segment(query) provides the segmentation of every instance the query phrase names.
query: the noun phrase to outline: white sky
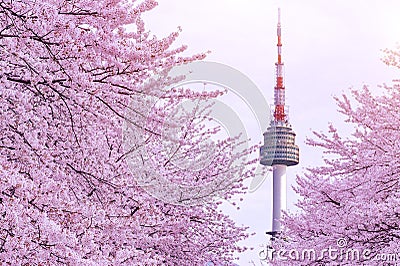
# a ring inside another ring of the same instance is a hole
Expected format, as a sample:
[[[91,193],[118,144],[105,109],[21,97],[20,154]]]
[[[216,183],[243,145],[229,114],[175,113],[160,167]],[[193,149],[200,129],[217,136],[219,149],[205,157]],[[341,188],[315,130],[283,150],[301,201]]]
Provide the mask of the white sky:
[[[272,104],[276,55],[276,37],[277,7],[281,7],[283,58],[285,66],[287,104],[290,105],[290,121],[297,135],[297,143],[300,147],[301,161],[299,165],[288,169],[288,187],[294,184],[295,174],[301,174],[305,167],[321,164],[321,151],[304,144],[305,138],[312,135],[311,130],[326,130],[329,122],[333,122],[344,132],[348,132],[348,127],[344,126],[342,116],[338,114],[332,96],[339,95],[350,87],[360,88],[364,83],[373,87],[384,82],[390,84],[393,79],[398,78],[398,73],[394,68],[389,68],[379,60],[383,54],[380,49],[393,48],[400,39],[400,2],[396,0],[338,0],[334,1],[318,0],[289,1],[247,0],[159,0],[159,6],[144,17],[148,29],[160,38],[182,26],[183,31],[176,44],[185,44],[189,46],[188,54],[211,51],[206,60],[222,63],[235,68],[245,74],[256,83],[263,93],[268,102]],[[245,246],[253,246],[256,250],[240,255],[239,265],[250,265],[251,260],[260,265],[257,256],[260,245],[266,242],[265,232],[271,230],[271,178],[270,177],[256,193],[247,194],[240,211],[229,210],[238,224],[251,225],[250,231],[258,234],[245,242]],[[246,125],[256,144],[263,137],[254,129],[255,121],[251,121],[246,117]],[[288,210],[294,210],[295,194],[288,188]]]

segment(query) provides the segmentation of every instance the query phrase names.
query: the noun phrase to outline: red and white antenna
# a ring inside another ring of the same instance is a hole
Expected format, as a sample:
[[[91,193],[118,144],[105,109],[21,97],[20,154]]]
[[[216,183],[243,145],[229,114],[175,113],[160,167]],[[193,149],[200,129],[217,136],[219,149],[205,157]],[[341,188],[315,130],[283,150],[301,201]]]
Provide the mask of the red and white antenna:
[[[277,33],[278,41],[277,45],[278,51],[278,60],[276,64],[275,62],[276,68],[276,84],[274,92],[274,105],[275,103],[274,118],[275,122],[285,122],[286,118],[285,109],[285,90],[283,76],[283,67],[284,65],[282,61],[282,50],[281,33],[280,10],[278,7],[278,16]]]

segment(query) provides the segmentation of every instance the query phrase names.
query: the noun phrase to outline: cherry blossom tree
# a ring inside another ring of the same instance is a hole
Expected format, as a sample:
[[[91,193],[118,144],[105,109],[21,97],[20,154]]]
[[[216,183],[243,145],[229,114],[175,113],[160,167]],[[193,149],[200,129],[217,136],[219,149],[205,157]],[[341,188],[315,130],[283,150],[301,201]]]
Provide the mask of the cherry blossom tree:
[[[360,90],[351,90],[351,97],[344,95],[336,98],[340,112],[346,116],[346,122],[354,125],[354,131],[350,137],[341,136],[335,126],[330,124],[328,134],[315,132],[316,138],[308,140],[308,144],[323,149],[325,154],[325,165],[308,169],[302,176],[298,176],[295,190],[302,198],[297,204],[301,212],[286,214],[284,221],[286,230],[275,244],[276,248],[285,250],[284,260],[276,260],[276,265],[394,265],[400,258],[400,225],[399,221],[400,213],[399,205],[400,193],[400,159],[399,155],[400,145],[400,89],[398,85],[391,86],[383,85],[384,93],[375,93],[366,86]],[[399,57],[398,51],[388,51],[384,62],[398,67]],[[316,254],[310,253],[311,248]]]
[[[160,40],[146,31],[141,15],[157,6],[155,1],[103,0],[96,1],[80,0],[25,0],[21,1],[5,0],[0,2],[0,192],[0,261],[5,265],[202,265],[210,260],[217,264],[231,263],[234,251],[245,250],[235,243],[247,236],[245,228],[237,227],[231,219],[218,210],[219,204],[244,190],[241,180],[252,175],[246,156],[253,148],[237,152],[232,148],[240,144],[235,137],[216,142],[207,142],[219,129],[205,127],[208,105],[183,112],[176,111],[184,100],[203,101],[217,97],[221,91],[199,93],[183,89],[164,89],[177,80],[167,77],[168,68],[201,59],[206,55],[182,56],[186,46],[171,48],[172,44],[179,35],[179,30]],[[183,160],[203,150],[212,150],[211,159],[193,172],[178,166]],[[155,197],[147,193],[150,186],[164,192],[175,181],[191,188],[189,195]],[[222,194],[222,199],[216,201],[211,199]],[[194,194],[196,187],[206,188]],[[158,178],[169,181],[163,183]]]

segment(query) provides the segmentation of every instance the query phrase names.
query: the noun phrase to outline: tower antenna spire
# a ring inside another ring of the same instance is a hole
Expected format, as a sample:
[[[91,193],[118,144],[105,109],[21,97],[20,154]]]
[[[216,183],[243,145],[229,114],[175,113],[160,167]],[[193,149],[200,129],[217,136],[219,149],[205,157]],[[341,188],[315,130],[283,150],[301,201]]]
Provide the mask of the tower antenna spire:
[[[278,25],[280,25],[280,8],[278,8]]]
[[[278,59],[276,63],[276,84],[274,94],[274,103],[275,107],[274,114],[274,118],[276,122],[285,122],[287,117],[285,111],[285,89],[284,84],[283,71],[284,65],[282,61],[282,48],[281,33],[281,29],[280,8],[278,8],[278,13],[277,36],[278,40],[277,45]]]

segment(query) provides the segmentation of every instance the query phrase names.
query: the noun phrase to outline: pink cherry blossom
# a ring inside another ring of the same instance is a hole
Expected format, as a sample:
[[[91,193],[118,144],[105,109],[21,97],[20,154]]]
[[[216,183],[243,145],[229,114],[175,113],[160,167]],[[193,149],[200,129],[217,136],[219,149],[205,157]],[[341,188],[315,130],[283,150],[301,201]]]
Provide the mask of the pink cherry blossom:
[[[399,195],[400,197],[399,175],[400,121],[399,117],[400,93],[398,85],[391,86],[383,85],[384,92],[379,94],[366,86],[361,89],[351,89],[351,97],[347,94],[335,98],[338,104],[339,110],[346,118],[346,122],[354,125],[354,132],[349,136],[344,136],[334,125],[330,125],[328,133],[314,132],[315,137],[308,140],[308,144],[318,148],[322,148],[325,154],[325,164],[308,169],[305,173],[297,177],[296,191],[303,198],[296,204],[300,211],[287,213],[283,221],[286,229],[274,245],[287,251],[294,250],[300,253],[306,249],[314,249],[317,259],[295,259],[287,254],[287,261],[275,260],[275,265],[395,265],[400,258]],[[399,67],[399,50],[386,50],[387,56],[384,60],[388,65]],[[337,249],[336,254],[321,256],[322,252],[329,249]],[[345,257],[352,250],[359,253],[359,257]]]
[[[209,261],[229,264],[233,259],[233,252],[245,250],[236,244],[247,236],[245,228],[236,226],[232,220],[217,209],[222,201],[244,191],[241,180],[253,175],[245,159],[250,150],[235,153],[229,148],[237,144],[237,137],[216,144],[214,158],[210,163],[197,171],[186,171],[173,166],[168,160],[173,159],[159,149],[158,143],[170,143],[172,147],[184,146],[189,158],[217,130],[200,127],[205,120],[190,124],[193,114],[175,117],[171,115],[182,100],[210,99],[219,96],[221,92],[197,93],[186,89],[164,90],[164,85],[177,81],[160,75],[175,65],[205,58],[205,53],[187,57],[180,55],[187,47],[169,48],[179,35],[179,30],[161,39],[151,36],[140,15],[154,8],[158,4],[152,0],[137,1],[119,0],[78,0],[70,1],[48,0],[4,1],[0,2],[0,133],[0,261],[5,265],[201,265]],[[155,175],[193,186],[209,182],[222,183],[223,187],[210,187],[202,196],[202,205],[175,205],[149,195],[137,181],[138,175],[148,175],[150,183]],[[132,139],[130,148],[137,146],[144,147],[134,158],[123,145],[124,125],[144,134]],[[177,124],[182,127],[188,134],[165,135],[161,133],[176,129]],[[223,198],[217,201],[213,197],[217,191],[223,191]],[[227,177],[240,176],[235,182],[223,183]],[[233,162],[244,161],[232,168]],[[155,98],[159,105],[152,105]],[[134,165],[133,172],[128,163]]]

